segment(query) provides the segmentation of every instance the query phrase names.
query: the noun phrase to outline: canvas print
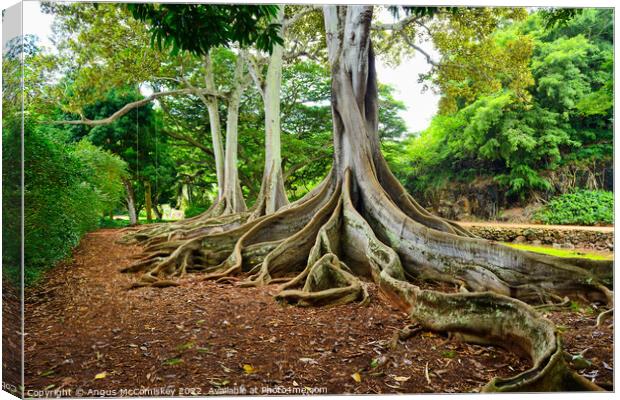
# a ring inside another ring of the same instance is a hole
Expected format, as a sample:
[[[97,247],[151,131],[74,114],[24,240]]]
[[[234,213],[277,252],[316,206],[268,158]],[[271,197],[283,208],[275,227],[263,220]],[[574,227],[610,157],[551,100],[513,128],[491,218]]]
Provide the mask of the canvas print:
[[[613,252],[614,248],[613,141],[614,8],[593,8],[425,5],[140,3],[25,1],[3,10],[2,189],[3,390],[21,398],[146,397],[233,395],[287,395],[614,391]]]

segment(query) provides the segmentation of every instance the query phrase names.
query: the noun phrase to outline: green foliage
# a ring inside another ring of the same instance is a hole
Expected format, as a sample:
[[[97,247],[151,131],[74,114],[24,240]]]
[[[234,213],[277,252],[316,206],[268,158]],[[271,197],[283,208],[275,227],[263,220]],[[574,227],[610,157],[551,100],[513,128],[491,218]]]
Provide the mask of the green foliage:
[[[24,71],[24,112],[14,102],[20,96],[7,96],[3,97],[3,238],[3,268],[15,283],[20,275],[21,253],[21,228],[24,233],[24,266],[25,284],[29,285],[35,282],[45,270],[69,256],[71,250],[85,233],[97,227],[102,213],[116,204],[120,196],[120,179],[125,173],[126,164],[118,158],[85,141],[73,143],[69,140],[72,134],[68,129],[40,123],[60,116],[58,106],[50,106],[43,95],[46,82],[46,74],[41,74],[47,56],[38,52],[38,48],[33,41],[32,51],[25,54]],[[13,60],[7,58],[3,63],[3,72],[13,71]],[[12,88],[8,80],[6,89]],[[23,117],[23,143],[21,138]],[[22,203],[24,217],[22,226]]]
[[[613,224],[613,208],[614,206],[613,193],[606,191],[591,191],[582,190],[572,193],[565,193],[552,199],[535,215],[535,219],[546,224],[573,224],[582,225]]]
[[[117,158],[89,144],[83,143],[73,146],[61,141],[56,129],[46,129],[27,123],[24,134],[25,160],[24,176],[25,182],[24,188],[25,216],[24,224],[25,238],[25,268],[26,284],[34,283],[43,271],[70,255],[71,250],[85,233],[98,227],[100,215],[114,200],[112,196],[118,195],[117,186],[124,169],[124,163]],[[104,182],[103,174],[117,182]],[[7,157],[19,157],[8,149]],[[103,170],[97,169],[103,165]]]
[[[124,228],[130,226],[130,221],[127,219],[116,219],[110,220],[109,218],[105,218],[101,217],[99,223],[99,227],[102,228],[113,228],[111,229]]]
[[[154,204],[161,204],[169,201],[175,197],[174,184],[177,172],[168,142],[168,136],[162,133],[161,119],[150,104],[134,110],[110,124],[93,127],[79,126],[72,129],[74,141],[86,138],[93,144],[102,148],[117,156],[127,164],[127,177],[131,180],[135,193],[138,211],[144,203],[144,182],[150,182],[152,187],[152,195]],[[84,111],[87,118],[96,119],[105,118],[126,104],[142,97],[135,88],[126,88],[110,90],[105,99],[84,107]],[[65,117],[69,119],[75,119],[70,116]]]
[[[451,98],[456,108],[435,117],[428,129],[403,141],[403,155],[387,156],[392,166],[414,195],[423,196],[454,181],[470,182],[478,178],[494,178],[512,200],[524,200],[533,193],[549,195],[557,190],[564,191],[591,184],[577,179],[569,184],[553,171],[580,170],[599,179],[597,170],[611,164],[613,136],[612,122],[613,102],[613,52],[611,11],[589,9],[548,30],[540,13],[533,13],[524,21],[506,26],[491,32],[499,51],[520,41],[529,41],[533,48],[519,56],[527,58],[528,71],[506,76],[504,72],[482,68],[502,85],[494,89],[488,85],[485,90],[475,90],[473,99],[462,94],[455,97],[446,85],[439,84],[444,99]],[[520,74],[530,75],[533,79],[526,87],[514,88],[514,78]],[[471,66],[478,65],[476,53],[471,53],[461,61]],[[452,85],[461,80],[455,74]]]
[[[122,179],[127,177],[126,163],[117,156],[94,145],[83,138],[75,147],[74,154],[78,160],[84,167],[90,183],[100,199],[101,206],[105,211],[113,210],[117,207],[124,194],[124,188],[122,184]]]
[[[21,143],[21,120],[17,116],[3,117],[2,142],[2,270],[14,285],[19,286],[21,277],[20,269],[21,261],[21,241],[22,237],[21,210],[22,199],[21,192],[21,172],[22,168]]]
[[[176,55],[181,49],[199,55],[207,54],[211,48],[219,46],[228,47],[235,43],[243,47],[254,45],[261,50],[271,52],[275,44],[282,44],[283,40],[279,36],[280,24],[269,22],[277,15],[278,7],[271,5],[229,5],[195,4],[128,4],[127,6],[135,18],[148,23],[152,34],[151,43],[156,44],[159,49],[171,47],[171,54]]]
[[[195,205],[192,204],[187,207],[184,211],[184,217],[186,218],[190,218],[198,215],[202,213],[208,209],[209,208],[205,206]]]

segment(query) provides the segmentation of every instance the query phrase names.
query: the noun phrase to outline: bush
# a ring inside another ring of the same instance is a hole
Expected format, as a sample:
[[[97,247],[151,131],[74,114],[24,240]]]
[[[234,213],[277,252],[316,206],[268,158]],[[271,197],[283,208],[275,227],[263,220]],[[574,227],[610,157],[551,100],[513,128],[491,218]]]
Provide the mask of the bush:
[[[190,218],[198,215],[202,213],[208,209],[208,207],[207,206],[197,205],[189,205],[184,211],[184,217],[186,218]]]
[[[545,224],[571,224],[582,225],[613,224],[613,213],[614,201],[612,192],[604,191],[592,191],[582,190],[573,193],[569,193],[558,196],[554,198],[545,206],[535,214],[534,219]]]
[[[70,256],[72,248],[76,246],[85,233],[98,228],[101,213],[118,201],[118,182],[125,169],[125,164],[118,158],[87,143],[73,144],[63,141],[63,130],[39,126],[27,120],[24,127],[24,246],[25,284],[30,285],[36,282],[46,270]],[[19,239],[21,198],[20,160],[21,156],[19,124],[3,130],[3,177],[6,184],[3,190],[3,218],[3,245],[7,250],[3,252],[3,262],[9,277],[18,281],[21,252]]]

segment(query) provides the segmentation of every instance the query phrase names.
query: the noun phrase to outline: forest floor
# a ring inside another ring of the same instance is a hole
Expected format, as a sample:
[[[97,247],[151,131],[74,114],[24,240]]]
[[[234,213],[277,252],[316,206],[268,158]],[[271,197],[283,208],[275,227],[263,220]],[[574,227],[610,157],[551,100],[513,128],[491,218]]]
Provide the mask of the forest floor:
[[[62,396],[83,397],[94,396],[224,394],[366,393],[475,392],[495,376],[509,377],[527,369],[530,361],[498,348],[462,343],[433,332],[423,331],[404,342],[393,342],[394,335],[409,323],[405,315],[392,307],[370,286],[372,300],[365,306],[354,304],[324,308],[300,308],[278,303],[272,298],[273,287],[245,289],[201,280],[199,276],[188,276],[178,287],[125,290],[137,276],[118,273],[118,269],[131,262],[131,256],[141,251],[140,246],[117,245],[119,230],[103,229],[87,235],[74,253],[73,259],[49,271],[40,285],[26,290],[25,328],[26,396],[34,397],[47,390]],[[597,312],[594,305],[575,303],[572,308],[547,314],[561,329],[566,352],[584,356],[575,358],[581,373],[598,383],[611,383],[613,374],[613,317],[599,329],[595,325]]]

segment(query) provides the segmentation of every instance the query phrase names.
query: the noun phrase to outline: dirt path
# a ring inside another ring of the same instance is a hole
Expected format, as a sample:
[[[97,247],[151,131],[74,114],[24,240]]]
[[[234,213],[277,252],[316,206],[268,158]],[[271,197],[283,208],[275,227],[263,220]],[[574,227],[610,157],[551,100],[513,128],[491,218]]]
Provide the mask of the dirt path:
[[[141,248],[116,244],[119,233],[114,230],[101,230],[87,235],[75,252],[73,261],[51,270],[45,284],[28,291],[26,301],[26,396],[38,396],[43,389],[65,396],[180,395],[221,393],[293,394],[302,392],[329,393],[468,392],[477,390],[493,376],[511,376],[528,368],[528,362],[500,349],[459,343],[426,331],[392,348],[390,342],[395,332],[408,324],[405,315],[391,308],[371,285],[372,301],[366,307],[354,304],[329,308],[300,308],[276,303],[269,293],[273,288],[242,289],[200,280],[195,276],[183,281],[181,286],[163,289],[151,288],[130,291],[124,290],[135,277],[117,273]],[[597,381],[610,381],[612,362],[612,328],[593,329],[593,315],[562,312],[555,315],[568,331],[566,342],[570,352],[592,347],[586,355],[594,363],[583,372],[597,370]]]
[[[614,232],[614,226],[586,226],[564,225],[554,225],[532,224],[510,223],[505,223],[489,221],[474,222],[458,221],[456,222],[459,224],[466,227],[477,226],[482,227],[515,228],[519,229],[528,228],[559,230],[579,230],[586,231],[609,232]]]

